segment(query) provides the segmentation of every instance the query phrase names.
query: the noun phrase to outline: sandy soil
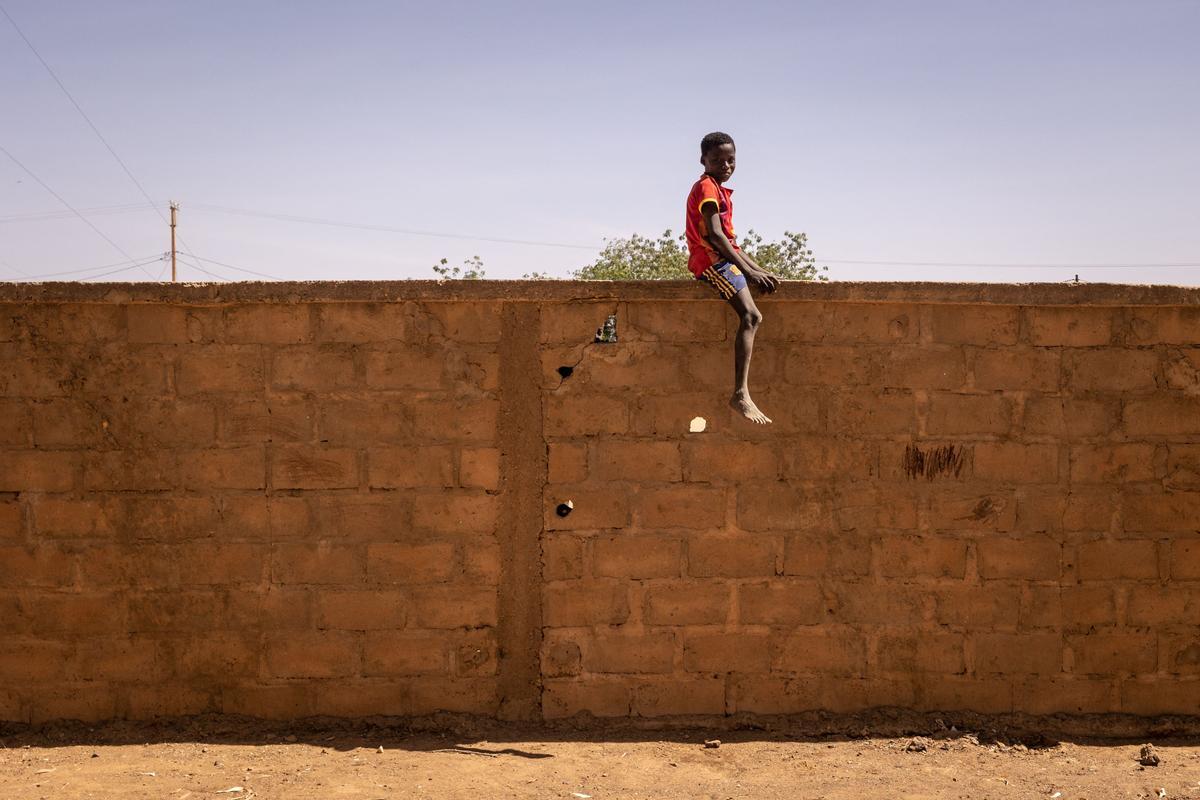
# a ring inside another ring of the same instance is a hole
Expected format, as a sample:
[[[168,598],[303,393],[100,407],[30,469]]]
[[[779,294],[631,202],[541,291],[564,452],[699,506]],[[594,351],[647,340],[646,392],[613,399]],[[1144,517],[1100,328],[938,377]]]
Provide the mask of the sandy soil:
[[[153,725],[62,726],[36,730],[10,728],[0,731],[0,797],[64,800],[129,797],[227,800],[317,798],[595,798],[768,798],[924,800],[1030,798],[1070,799],[1163,798],[1200,800],[1200,738],[1154,738],[1161,764],[1149,768],[1138,763],[1141,741],[1024,737],[961,731],[938,722],[928,736],[803,733],[796,730],[621,730],[522,728],[492,724],[457,724],[440,733],[364,723],[307,724],[303,727],[219,718]],[[704,745],[719,737],[719,746]]]

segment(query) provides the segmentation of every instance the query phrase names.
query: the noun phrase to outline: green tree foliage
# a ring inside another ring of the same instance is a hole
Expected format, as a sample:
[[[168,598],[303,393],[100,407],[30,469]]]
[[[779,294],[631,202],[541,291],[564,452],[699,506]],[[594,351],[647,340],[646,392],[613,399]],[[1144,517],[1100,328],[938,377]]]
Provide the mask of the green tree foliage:
[[[446,258],[439,259],[441,260],[431,268],[441,279],[484,279],[486,275],[482,259],[476,255],[464,260],[463,265],[451,267]]]
[[[689,276],[687,268],[688,255],[684,236],[674,236],[670,229],[655,240],[635,233],[632,237],[609,241],[594,262],[574,272],[572,277],[585,280],[660,280],[683,279]],[[827,268],[817,267],[805,233],[786,232],[779,241],[766,241],[751,229],[738,245],[764,269],[782,278],[792,280],[828,280],[823,273]]]

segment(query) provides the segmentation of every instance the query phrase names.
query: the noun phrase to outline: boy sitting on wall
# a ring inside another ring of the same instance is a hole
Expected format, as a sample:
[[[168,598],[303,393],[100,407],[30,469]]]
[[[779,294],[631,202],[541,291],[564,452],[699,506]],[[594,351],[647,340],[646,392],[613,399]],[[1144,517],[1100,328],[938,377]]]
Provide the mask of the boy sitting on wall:
[[[736,152],[734,142],[728,134],[713,131],[701,140],[701,160],[705,172],[693,186],[687,199],[685,228],[689,254],[689,269],[697,279],[706,280],[732,307],[740,321],[735,343],[735,387],[729,405],[757,425],[772,422],[751,399],[748,388],[748,374],[755,332],[762,319],[747,284],[747,278],[764,292],[773,293],[778,287],[780,280],[757,265],[736,243],[732,221],[732,191],[723,185],[734,173]]]

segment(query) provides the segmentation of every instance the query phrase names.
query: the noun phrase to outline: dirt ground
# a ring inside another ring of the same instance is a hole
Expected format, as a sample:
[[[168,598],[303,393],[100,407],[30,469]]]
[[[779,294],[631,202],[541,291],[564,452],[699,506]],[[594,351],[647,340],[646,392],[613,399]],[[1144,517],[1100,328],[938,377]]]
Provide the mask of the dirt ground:
[[[1160,798],[1200,800],[1200,736],[1164,725],[1151,738],[1161,764],[1143,767],[1138,760],[1144,739],[1100,740],[1077,736],[1004,733],[981,724],[970,730],[934,717],[919,724],[849,725],[651,729],[579,727],[535,728],[456,720],[423,726],[335,721],[283,724],[218,717],[148,724],[116,723],[92,728],[72,723],[35,730],[12,726],[0,729],[0,798],[67,800],[132,797],[225,800],[325,798],[594,798],[764,798],[928,800],[1030,798],[1057,800]]]

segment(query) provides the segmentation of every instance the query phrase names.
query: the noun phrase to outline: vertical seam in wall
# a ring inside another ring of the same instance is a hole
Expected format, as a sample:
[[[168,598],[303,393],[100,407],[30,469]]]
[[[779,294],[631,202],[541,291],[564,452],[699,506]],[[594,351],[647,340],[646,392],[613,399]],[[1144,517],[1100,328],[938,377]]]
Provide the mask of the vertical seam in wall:
[[[498,638],[499,650],[497,688],[498,714],[502,719],[531,720],[541,719],[540,653],[542,636],[542,572],[543,490],[547,477],[547,452],[544,440],[539,342],[540,336],[540,309],[537,303],[507,302],[501,304],[501,335],[499,346],[500,408],[497,429],[497,444],[500,454],[499,508],[497,534],[501,557],[498,596]]]

